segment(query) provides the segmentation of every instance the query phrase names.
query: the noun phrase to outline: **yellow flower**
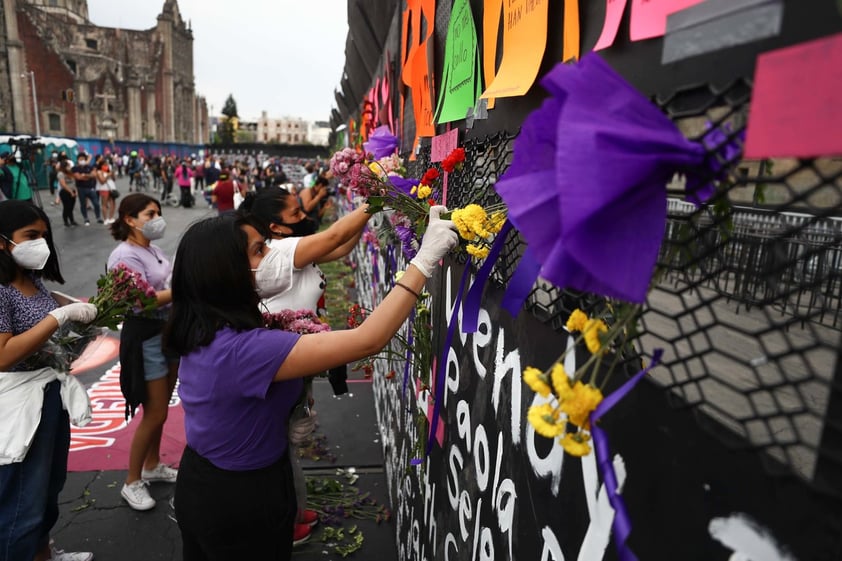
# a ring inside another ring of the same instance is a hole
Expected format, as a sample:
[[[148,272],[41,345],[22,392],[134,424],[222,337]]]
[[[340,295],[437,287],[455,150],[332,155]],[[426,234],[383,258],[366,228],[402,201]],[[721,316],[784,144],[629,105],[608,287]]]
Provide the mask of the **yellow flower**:
[[[432,188],[427,185],[422,184],[418,186],[417,193],[417,197],[422,200],[429,198],[432,193]]]
[[[588,316],[583,312],[577,308],[571,314],[566,324],[566,327],[569,332],[576,332],[583,331],[585,325],[588,320]]]
[[[549,438],[554,438],[564,433],[565,425],[563,422],[559,422],[559,413],[549,404],[542,404],[544,405],[531,406],[528,411],[527,418],[529,422],[534,428],[536,432],[542,436]]]
[[[418,188],[417,186],[413,186],[410,191],[410,194],[415,194]]]
[[[468,244],[466,248],[467,253],[474,257],[478,259],[483,259],[487,257],[489,253],[489,246],[479,246],[472,244]]]
[[[381,165],[380,165],[376,162],[372,162],[368,164],[369,169],[376,175],[376,176],[381,177],[385,176],[385,172]]]
[[[487,220],[487,214],[481,206],[476,204],[470,204],[463,208],[454,210],[451,216],[451,218],[459,233],[460,237],[468,241],[472,241],[478,236],[484,239],[490,237],[490,232],[484,228]]]
[[[588,416],[604,398],[599,388],[577,381],[572,388],[570,396],[562,401],[560,405],[561,410],[567,414],[569,422],[577,426],[584,428],[589,428]]]
[[[400,280],[403,276],[405,273],[404,269],[400,271],[397,271],[394,275],[394,279],[396,282]]]
[[[506,213],[499,211],[494,213],[489,217],[486,225],[486,229],[491,233],[495,234],[499,232],[504,224],[506,219]]]
[[[600,340],[600,334],[608,331],[607,326],[603,320],[599,319],[588,319],[585,324],[584,328],[582,329],[586,345],[589,350],[593,355],[600,351],[602,344]]]
[[[569,378],[562,364],[560,363],[555,363],[552,367],[550,376],[554,392],[558,397],[560,401],[570,398],[573,394],[570,384]]]
[[[590,435],[583,432],[579,432],[575,433],[566,433],[559,441],[560,444],[568,454],[578,457],[582,457],[590,453],[591,449],[590,445],[588,443],[590,439]]]
[[[534,367],[526,367],[523,372],[522,377],[524,382],[535,392],[544,397],[549,396],[551,389],[547,381],[546,375],[540,370]]]

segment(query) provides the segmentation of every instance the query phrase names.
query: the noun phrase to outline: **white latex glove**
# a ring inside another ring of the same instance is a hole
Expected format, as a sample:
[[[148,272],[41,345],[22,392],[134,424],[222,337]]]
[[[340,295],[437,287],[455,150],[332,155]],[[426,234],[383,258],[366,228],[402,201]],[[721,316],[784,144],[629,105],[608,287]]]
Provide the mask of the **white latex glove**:
[[[430,220],[419,251],[410,263],[422,272],[427,278],[431,278],[433,272],[444,255],[458,243],[458,235],[453,224],[450,220],[443,220],[439,218],[440,214],[448,210],[443,206],[432,206],[429,212]]]
[[[311,409],[309,416],[298,419],[290,423],[289,430],[289,439],[291,445],[298,446],[302,445],[315,429],[316,425],[316,411]]]
[[[97,312],[97,308],[92,304],[78,302],[65,305],[48,312],[56,319],[60,327],[69,321],[73,321],[87,324],[95,319]]]

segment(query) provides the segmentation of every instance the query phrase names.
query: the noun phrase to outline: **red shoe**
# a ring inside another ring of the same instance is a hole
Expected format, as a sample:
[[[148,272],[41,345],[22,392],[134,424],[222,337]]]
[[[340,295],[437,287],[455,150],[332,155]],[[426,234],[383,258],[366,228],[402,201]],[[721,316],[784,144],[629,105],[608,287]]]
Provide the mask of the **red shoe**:
[[[294,527],[293,542],[293,546],[298,546],[308,541],[310,538],[311,529],[309,525],[305,524],[295,524]]]
[[[296,524],[305,525],[312,527],[318,524],[319,520],[318,513],[315,511],[307,509],[301,511]]]

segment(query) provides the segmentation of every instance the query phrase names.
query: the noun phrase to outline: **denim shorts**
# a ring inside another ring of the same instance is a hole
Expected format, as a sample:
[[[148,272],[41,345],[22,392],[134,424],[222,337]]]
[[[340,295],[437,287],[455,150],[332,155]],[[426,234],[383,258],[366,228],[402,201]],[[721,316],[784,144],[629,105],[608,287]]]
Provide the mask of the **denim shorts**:
[[[142,342],[144,369],[144,380],[148,382],[165,377],[168,373],[168,363],[175,362],[179,359],[170,355],[162,350],[162,335],[158,334]]]

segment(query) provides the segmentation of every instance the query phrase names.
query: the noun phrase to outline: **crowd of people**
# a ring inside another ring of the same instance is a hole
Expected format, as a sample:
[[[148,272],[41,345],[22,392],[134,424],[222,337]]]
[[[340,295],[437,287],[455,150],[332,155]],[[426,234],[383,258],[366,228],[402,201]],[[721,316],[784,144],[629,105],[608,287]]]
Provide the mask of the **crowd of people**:
[[[228,163],[224,156],[204,159],[201,179],[216,184],[209,198],[219,215],[193,223],[183,235],[173,260],[155,242],[167,233],[161,200],[136,183],[110,210],[97,187],[125,173],[106,158],[99,162],[82,155],[74,165],[59,156],[55,174],[65,227],[74,225],[71,201],[90,201],[98,221],[106,223],[118,244],[108,258],[108,268],[124,266],[139,274],[155,291],[156,311],[126,317],[120,335],[121,384],[130,410],[143,413],[132,439],[127,477],[119,493],[132,509],[149,510],[157,506],[146,487],[152,482],[176,482],[174,509],[182,533],[184,559],[289,559],[294,543],[304,541],[318,516],[307,510],[302,474],[291,449],[314,428],[313,400],[301,380],[373,354],[386,345],[412,310],[426,280],[458,238],[451,223],[438,217],[444,207],[433,207],[422,246],[397,286],[358,329],[300,335],[264,327],[263,313],[285,309],[317,311],[326,283],[318,264],[346,256],[357,243],[370,217],[364,204],[322,229],[319,222],[330,205],[330,178],[313,165],[306,168],[299,185],[284,183],[283,163],[273,159]],[[11,454],[11,444],[21,444],[15,434],[0,429],[0,560],[38,560],[87,561],[91,553],[68,553],[53,549],[48,533],[58,517],[58,495],[66,479],[71,405],[64,390],[73,378],[46,366],[33,371],[25,362],[66,322],[92,322],[97,310],[89,303],[57,301],[43,281],[63,283],[49,219],[42,209],[26,200],[0,201],[0,427],[21,427],[21,415],[34,436]],[[160,445],[169,402],[177,380],[183,408],[187,444],[178,469],[160,462]],[[195,162],[182,161],[171,170],[174,183],[192,195],[198,181]],[[12,401],[25,403],[25,407],[5,407]],[[162,173],[162,190],[168,173]]]

